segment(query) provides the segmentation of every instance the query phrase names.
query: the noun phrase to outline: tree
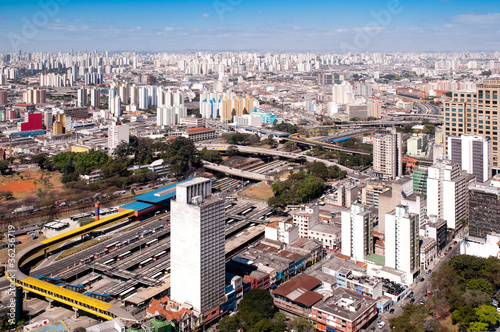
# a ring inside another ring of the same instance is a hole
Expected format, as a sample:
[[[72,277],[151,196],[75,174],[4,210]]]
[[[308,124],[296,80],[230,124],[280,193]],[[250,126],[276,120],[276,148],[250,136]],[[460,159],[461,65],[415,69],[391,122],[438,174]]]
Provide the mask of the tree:
[[[48,158],[48,154],[46,153],[40,153],[33,158],[33,162],[37,164],[41,169],[45,168],[45,163]]]
[[[274,310],[274,305],[272,297],[269,292],[269,291],[256,288],[251,290],[245,295],[240,303],[239,308],[238,314],[240,318],[242,323],[242,327],[247,329],[259,322],[261,320],[267,318],[272,318]]]
[[[213,150],[208,150],[205,148],[203,148],[201,152],[200,150],[200,155],[201,159],[203,159],[212,163],[220,164],[221,163],[223,159],[221,154],[219,151]]]
[[[294,320],[289,324],[290,328],[291,328],[297,332],[315,332],[316,328],[314,323],[308,319],[302,317],[298,317],[298,318]]]
[[[472,322],[469,326],[468,332],[487,332],[489,331],[488,326],[488,324],[480,322]]]
[[[234,156],[238,154],[239,153],[238,148],[238,147],[234,145],[230,145],[227,149],[226,151],[226,155],[229,156]]]
[[[240,327],[240,323],[239,319],[237,315],[234,315],[230,316],[225,316],[220,322],[218,326],[218,330],[221,332],[233,332],[237,331]]]
[[[500,316],[500,315],[497,311],[496,308],[490,305],[481,305],[480,307],[475,309],[475,312],[479,322],[489,324],[489,326],[491,326],[497,324],[499,320]]]
[[[1,175],[3,175],[10,174],[11,170],[11,169],[8,162],[4,160],[1,160],[0,163],[0,171]]]

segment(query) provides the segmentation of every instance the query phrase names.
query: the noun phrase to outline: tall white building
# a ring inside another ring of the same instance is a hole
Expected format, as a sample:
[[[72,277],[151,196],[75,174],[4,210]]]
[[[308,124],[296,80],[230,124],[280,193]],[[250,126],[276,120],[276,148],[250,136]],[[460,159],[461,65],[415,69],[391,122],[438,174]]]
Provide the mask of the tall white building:
[[[81,88],[77,90],[77,106],[81,107],[85,106],[88,102],[87,101],[87,89],[85,88]]]
[[[332,102],[333,102],[339,105],[352,103],[353,99],[353,91],[352,87],[350,83],[344,80],[341,84],[337,84],[333,85],[332,90]]]
[[[487,181],[492,175],[492,148],[490,139],[482,135],[465,134],[460,137],[452,136],[447,137],[448,159],[456,163],[464,170],[476,177],[476,181],[483,182]]]
[[[92,107],[94,107],[98,108],[100,105],[100,89],[98,88],[95,88],[91,89],[90,99],[90,103]]]
[[[193,308],[203,314],[217,306],[223,301],[225,293],[225,246],[224,201],[211,196],[212,187],[210,179],[202,178],[195,178],[176,185],[176,198],[171,204],[171,297],[175,302],[192,304]]]
[[[180,106],[160,106],[157,110],[157,126],[171,126],[179,123],[180,119],[187,116],[187,108],[182,105]]]
[[[385,215],[385,265],[407,273],[407,283],[411,283],[416,275],[420,267],[419,221],[418,215],[410,213],[408,207],[403,205],[397,205],[395,210]]]
[[[356,203],[351,205],[350,211],[341,211],[341,238],[342,246],[341,253],[358,260],[363,260],[365,256],[370,255],[374,253],[373,232],[373,211],[358,203]]]
[[[449,160],[438,161],[435,165],[428,167],[427,190],[427,215],[435,215],[440,219],[446,220],[448,228],[454,229],[458,226],[457,223],[463,218],[467,217],[467,188],[468,184],[474,177],[461,170],[459,165]]]
[[[393,127],[376,133],[373,138],[373,168],[378,177],[389,179],[394,179],[403,175],[402,159],[403,155],[403,151],[402,137],[400,133],[398,133],[394,127]]]
[[[108,133],[108,154],[112,154],[118,145],[122,142],[129,143],[129,126],[125,124],[118,122],[114,122],[109,126]]]

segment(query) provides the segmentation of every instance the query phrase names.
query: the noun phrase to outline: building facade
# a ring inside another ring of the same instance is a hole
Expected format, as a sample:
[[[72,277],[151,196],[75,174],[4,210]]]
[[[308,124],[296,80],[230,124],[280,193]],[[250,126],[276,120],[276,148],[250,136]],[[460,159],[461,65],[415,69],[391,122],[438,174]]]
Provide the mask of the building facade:
[[[212,188],[211,180],[204,178],[195,178],[183,183],[178,184],[176,188],[177,198],[171,202],[171,298],[180,303],[190,303],[194,309],[202,314],[222,303],[224,299],[225,281],[225,230],[224,201],[211,196]]]
[[[385,233],[385,265],[392,268],[405,272],[409,278],[411,276],[415,277],[420,267],[419,223],[417,215],[410,213],[408,207],[403,205],[398,205],[393,212],[386,214]],[[411,283],[414,279],[406,281]]]
[[[459,221],[467,217],[468,212],[467,205],[468,200],[467,193],[467,184],[475,177],[468,175],[465,171],[461,171],[459,165],[448,160],[443,160],[428,168],[427,191],[427,215],[435,215],[439,218],[447,221],[447,227],[453,229],[459,227]]]
[[[455,163],[457,163],[462,169],[475,176],[477,181],[485,182],[491,177],[492,171],[491,159],[492,153],[491,140],[485,136],[465,134],[459,137],[451,136],[447,138],[447,147],[448,159]]]
[[[373,140],[373,168],[376,175],[381,178],[390,179],[394,179],[403,175],[403,167],[402,163],[403,151],[403,147],[401,134],[397,132],[395,128],[388,128],[387,130],[381,131],[375,134]]]
[[[364,260],[365,256],[371,255],[374,251],[373,234],[373,215],[372,210],[367,208],[361,204],[352,204],[350,211],[341,211],[341,238],[341,253],[354,259],[360,260]]]
[[[487,234],[495,233],[500,234],[500,176],[498,174],[489,181],[485,183],[473,182],[468,185],[469,205],[469,233],[471,236],[478,237],[485,239]]]
[[[498,129],[498,100],[500,93],[500,79],[485,79],[482,83],[477,85],[475,91],[461,91],[453,93],[453,100],[444,103],[444,133],[445,137],[453,136],[458,137],[463,134],[467,134],[480,135],[490,139],[492,143],[492,153],[491,162],[492,168],[496,174],[500,168],[500,164],[498,152],[500,133]]]

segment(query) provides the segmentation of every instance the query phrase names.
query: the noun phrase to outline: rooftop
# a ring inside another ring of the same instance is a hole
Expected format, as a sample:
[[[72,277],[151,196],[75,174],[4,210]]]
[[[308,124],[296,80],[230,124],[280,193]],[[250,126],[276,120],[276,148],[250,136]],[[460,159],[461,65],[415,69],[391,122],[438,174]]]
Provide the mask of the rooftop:
[[[315,289],[322,284],[319,279],[303,274],[301,274],[283,284],[273,291],[273,295],[278,295],[286,298],[292,301],[303,305],[307,307],[311,306],[322,299],[322,295],[311,290]]]
[[[373,305],[377,301],[340,287],[333,290],[333,295],[324,301],[321,302],[314,305],[313,308],[329,313],[335,316],[340,317],[346,320],[353,321]]]

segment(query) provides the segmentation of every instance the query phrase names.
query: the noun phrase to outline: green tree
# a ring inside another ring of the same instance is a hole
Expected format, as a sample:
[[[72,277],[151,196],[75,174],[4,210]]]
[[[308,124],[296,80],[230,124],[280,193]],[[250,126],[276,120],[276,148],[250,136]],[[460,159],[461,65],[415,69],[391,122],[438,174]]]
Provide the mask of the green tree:
[[[493,295],[493,290],[491,284],[487,281],[483,279],[471,279],[467,284],[466,288],[469,290],[478,290],[482,292],[491,295],[489,296]]]
[[[481,305],[480,307],[475,309],[475,312],[479,322],[488,324],[491,326],[497,324],[499,320],[500,316],[495,307],[494,307],[490,305]]]
[[[310,320],[302,317],[297,317],[299,318],[294,319],[289,325],[291,329],[295,330],[297,332],[314,332],[316,331],[316,327],[314,323]]]
[[[269,292],[270,291],[255,288],[251,290],[245,295],[240,303],[238,310],[238,314],[241,320],[243,329],[247,329],[258,323],[260,320],[273,317],[274,309],[274,305],[272,297]]]
[[[469,326],[468,332],[487,332],[489,331],[488,326],[488,324],[480,322],[472,322]]]

